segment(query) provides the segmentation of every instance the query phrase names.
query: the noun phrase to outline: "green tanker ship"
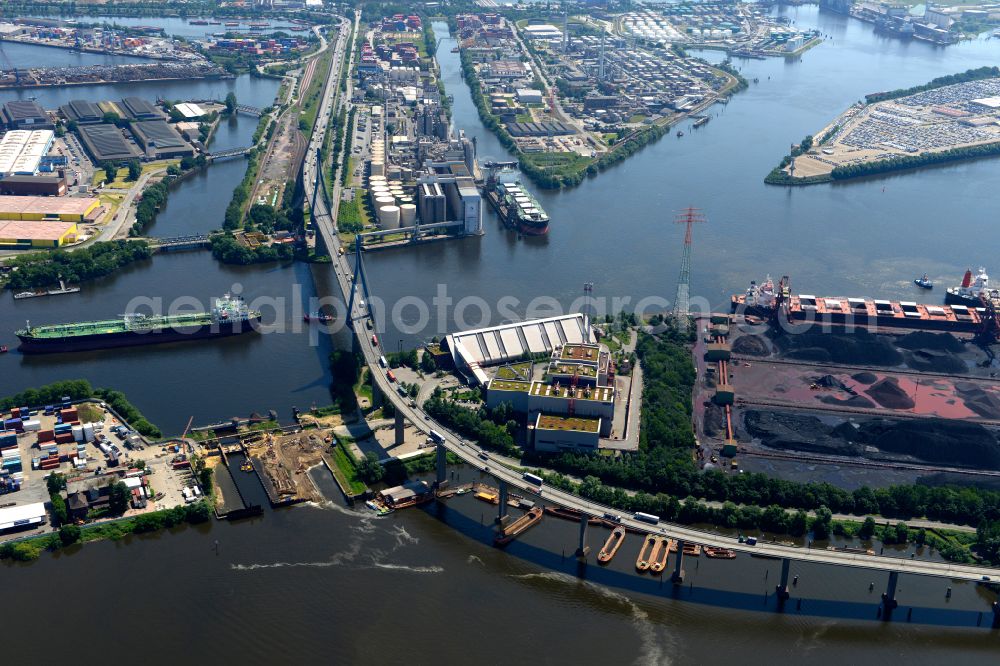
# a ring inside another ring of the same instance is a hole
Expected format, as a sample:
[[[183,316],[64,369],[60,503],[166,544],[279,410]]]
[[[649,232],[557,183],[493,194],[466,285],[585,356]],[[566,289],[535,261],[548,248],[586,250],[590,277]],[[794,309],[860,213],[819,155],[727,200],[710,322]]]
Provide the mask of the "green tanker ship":
[[[230,336],[255,331],[261,317],[260,311],[250,310],[242,299],[228,295],[218,299],[211,311],[157,316],[138,314],[126,314],[117,319],[37,326],[28,325],[15,333],[21,342],[20,351],[28,353],[47,353],[80,351]]]

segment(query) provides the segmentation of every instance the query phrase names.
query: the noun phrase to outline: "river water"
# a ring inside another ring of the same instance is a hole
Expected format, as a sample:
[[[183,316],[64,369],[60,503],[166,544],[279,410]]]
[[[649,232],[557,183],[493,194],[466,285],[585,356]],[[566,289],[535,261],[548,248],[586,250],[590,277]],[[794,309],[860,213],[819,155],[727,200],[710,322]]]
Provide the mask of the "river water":
[[[578,526],[550,518],[502,553],[489,546],[492,508],[466,496],[441,509],[411,510],[378,521],[336,503],[269,512],[260,520],[183,529],[44,557],[32,565],[0,565],[8,613],[9,658],[33,656],[52,629],[39,619],[51,612],[49,589],[71,590],[89,610],[75,615],[76,636],[104,637],[113,626],[115,646],[157,663],[200,657],[265,662],[301,655],[302,662],[449,663],[457,660],[652,663],[764,662],[790,657],[822,664],[901,658],[928,662],[950,658],[958,648],[969,663],[995,663],[996,637],[974,626],[991,601],[977,586],[953,584],[953,598],[944,602],[945,581],[902,577],[896,622],[873,622],[884,575],[795,565],[800,580],[783,615],[764,594],[774,586],[778,564],[764,560],[696,561],[687,566],[688,586],[679,590],[630,573],[638,542],[631,537],[610,567],[579,572],[572,557]],[[670,136],[573,191],[537,193],[554,220],[549,238],[530,243],[510,236],[489,214],[486,237],[367,256],[371,289],[390,304],[407,295],[430,299],[443,283],[452,297],[480,295],[490,303],[511,295],[520,313],[540,293],[568,307],[585,281],[595,281],[595,295],[672,298],[683,232],[671,224],[674,209],[700,205],[711,221],[695,230],[693,293],[716,305],[766,272],[790,274],[801,291],[906,296],[912,275],[957,276],[970,264],[981,263],[998,205],[990,195],[1000,162],[984,161],[848,184],[791,190],[765,187],[761,180],[792,142],[818,129],[865,92],[905,86],[996,60],[997,46],[984,40],[942,49],[881,39],[867,25],[805,7],[788,11],[800,26],[817,26],[833,39],[796,60],[739,62],[745,77],[760,80],[726,106],[712,108],[713,121],[680,139]],[[180,431],[191,415],[201,422],[259,410],[328,401],[325,360],[331,340],[303,327],[298,332],[102,353],[32,358],[12,354],[4,359],[3,394],[57,379],[80,377],[125,391],[143,412],[170,433]],[[60,321],[116,315],[133,296],[206,298],[238,286],[246,297],[283,296],[302,305],[317,289],[326,294],[332,277],[326,266],[223,267],[204,252],[163,256],[86,287],[81,295],[24,301],[0,300],[0,339],[26,319]],[[243,169],[221,164],[180,186],[150,232],[163,235],[215,229]],[[447,38],[439,50],[446,86],[455,99],[455,124],[477,137],[480,157],[504,155],[494,138],[480,127]],[[223,97],[231,84],[242,101],[266,105],[274,92],[257,79],[179,85],[164,97]],[[107,654],[100,641],[46,641],[52,659]],[[240,118],[217,138],[221,146],[245,144],[256,123]],[[417,341],[435,333],[392,327],[382,339]],[[265,318],[293,330],[300,319],[290,308]],[[87,99],[158,92],[128,90],[86,90]],[[594,529],[589,541],[596,551],[607,532]],[[330,498],[336,490],[319,475]]]

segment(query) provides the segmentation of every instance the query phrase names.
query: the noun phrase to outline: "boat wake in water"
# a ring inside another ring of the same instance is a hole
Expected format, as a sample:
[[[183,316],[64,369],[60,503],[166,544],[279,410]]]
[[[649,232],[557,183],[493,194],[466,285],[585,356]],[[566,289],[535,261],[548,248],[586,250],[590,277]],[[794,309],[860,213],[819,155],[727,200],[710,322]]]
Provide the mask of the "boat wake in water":
[[[569,585],[587,594],[599,596],[603,600],[611,601],[632,618],[634,628],[639,637],[642,649],[635,662],[639,665],[660,666],[671,663],[668,655],[676,652],[675,640],[667,634],[664,628],[651,621],[647,612],[628,596],[603,586],[559,572],[540,572],[510,576],[520,580],[538,580]],[[602,603],[598,607],[605,611],[610,610],[607,605]]]

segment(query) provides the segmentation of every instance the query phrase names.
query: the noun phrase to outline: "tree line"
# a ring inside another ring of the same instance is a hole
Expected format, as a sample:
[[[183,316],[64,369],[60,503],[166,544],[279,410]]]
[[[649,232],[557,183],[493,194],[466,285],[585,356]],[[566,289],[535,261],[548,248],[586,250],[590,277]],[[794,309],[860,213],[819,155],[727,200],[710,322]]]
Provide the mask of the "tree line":
[[[58,284],[60,278],[68,283],[77,284],[108,275],[129,264],[150,258],[153,253],[145,241],[119,241],[101,242],[70,252],[59,250],[31,253],[17,257],[8,264],[17,270],[11,272],[7,286],[13,290],[34,289]]]
[[[870,94],[865,97],[867,103],[874,103],[908,96],[951,85],[990,78],[1000,77],[1000,67],[983,66],[979,68],[970,69],[960,73],[938,77],[925,84],[908,88]]]

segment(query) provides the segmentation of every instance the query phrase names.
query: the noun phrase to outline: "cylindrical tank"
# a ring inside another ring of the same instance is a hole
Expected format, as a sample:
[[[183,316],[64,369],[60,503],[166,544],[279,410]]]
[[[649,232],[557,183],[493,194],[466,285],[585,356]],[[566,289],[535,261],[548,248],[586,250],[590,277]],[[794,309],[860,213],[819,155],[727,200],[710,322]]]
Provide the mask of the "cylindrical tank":
[[[399,201],[400,205],[407,204],[413,204],[414,200],[412,196],[407,196],[403,195],[405,196],[399,197]]]
[[[400,225],[400,207],[393,205],[387,205],[379,208],[379,224],[384,229],[397,229]]]
[[[374,206],[377,211],[381,211],[382,208],[388,206],[394,206],[395,202],[394,198],[386,196],[387,197],[380,197],[376,198]]]
[[[411,203],[404,203],[399,206],[400,216],[400,225],[403,227],[410,227],[414,226],[416,218],[416,206]]]
[[[381,175],[384,169],[384,164],[381,162],[372,162],[371,167],[371,174]]]

